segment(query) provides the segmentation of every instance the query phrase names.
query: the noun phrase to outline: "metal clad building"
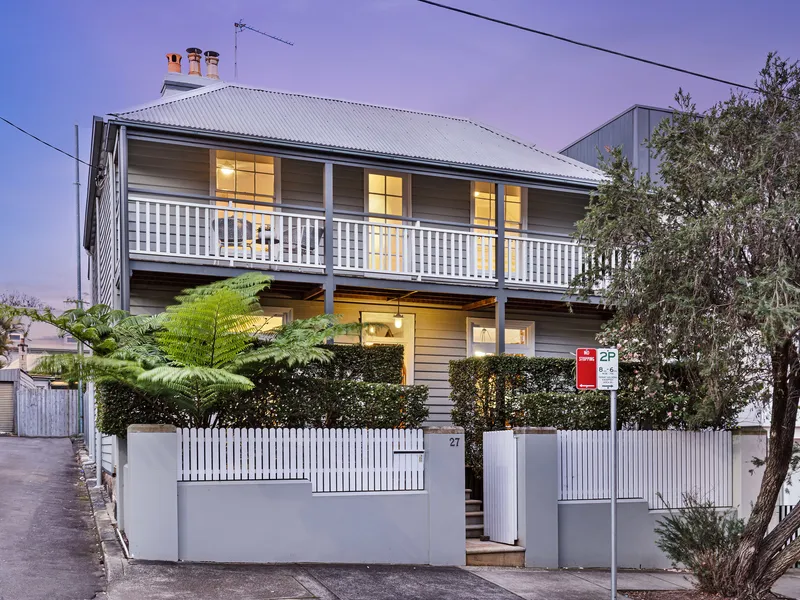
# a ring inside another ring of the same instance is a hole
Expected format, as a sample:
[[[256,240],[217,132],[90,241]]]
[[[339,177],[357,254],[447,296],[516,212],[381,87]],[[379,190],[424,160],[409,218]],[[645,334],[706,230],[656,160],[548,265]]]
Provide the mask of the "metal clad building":
[[[648,172],[655,182],[660,180],[659,172],[660,158],[651,156],[646,143],[659,123],[664,119],[672,117],[672,111],[667,109],[639,105],[635,105],[561,150],[561,154],[595,167],[599,166],[599,150],[605,157],[609,156],[606,149],[621,146],[623,154],[639,172]]]

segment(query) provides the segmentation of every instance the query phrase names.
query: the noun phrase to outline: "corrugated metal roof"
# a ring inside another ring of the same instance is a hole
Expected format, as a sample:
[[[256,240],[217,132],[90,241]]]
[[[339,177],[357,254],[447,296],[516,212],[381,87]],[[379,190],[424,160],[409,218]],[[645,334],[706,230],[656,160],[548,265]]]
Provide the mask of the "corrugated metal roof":
[[[203,131],[248,136],[255,138],[369,153],[384,156],[430,161],[586,182],[597,182],[603,177],[600,171],[567,157],[545,151],[472,120],[325,98],[248,87],[237,84],[224,83],[164,98],[152,103],[113,114],[122,120]]]

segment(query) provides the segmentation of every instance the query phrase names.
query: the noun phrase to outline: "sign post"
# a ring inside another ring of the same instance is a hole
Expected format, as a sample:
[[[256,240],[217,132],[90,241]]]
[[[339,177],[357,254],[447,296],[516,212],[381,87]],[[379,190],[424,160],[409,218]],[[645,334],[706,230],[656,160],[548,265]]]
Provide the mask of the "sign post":
[[[578,348],[576,352],[576,389],[594,389],[610,391],[610,444],[611,466],[610,464],[611,496],[610,501],[611,513],[611,600],[617,600],[617,504],[618,470],[617,417],[618,363],[619,351],[615,348]]]

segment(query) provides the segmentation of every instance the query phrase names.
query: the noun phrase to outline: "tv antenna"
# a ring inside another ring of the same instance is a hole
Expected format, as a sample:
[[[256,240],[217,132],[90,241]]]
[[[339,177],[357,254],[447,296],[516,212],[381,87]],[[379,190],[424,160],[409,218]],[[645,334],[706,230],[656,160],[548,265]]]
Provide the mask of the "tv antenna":
[[[238,35],[245,30],[249,30],[259,34],[290,46],[294,45],[292,42],[256,29],[244,23],[241,18],[238,22],[234,23],[235,31],[234,65],[235,73],[234,78],[238,81]]]

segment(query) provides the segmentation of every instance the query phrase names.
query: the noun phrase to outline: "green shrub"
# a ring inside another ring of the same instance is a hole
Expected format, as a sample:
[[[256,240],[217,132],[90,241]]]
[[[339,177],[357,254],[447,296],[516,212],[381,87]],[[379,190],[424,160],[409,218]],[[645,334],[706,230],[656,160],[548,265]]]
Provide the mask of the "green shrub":
[[[359,381],[374,383],[402,384],[404,362],[403,345],[375,345],[371,346],[338,344],[330,347],[335,357],[327,363],[311,363],[302,367],[298,367],[298,372],[317,378]]]
[[[503,355],[450,361],[450,376],[453,423],[464,428],[467,464],[479,471],[482,465],[482,432],[517,426],[547,426],[565,429],[605,429],[609,427],[610,414],[608,392],[575,390],[575,361],[571,358],[550,358]],[[643,384],[637,363],[620,363],[620,390],[618,396],[618,426],[648,429],[723,427],[733,423],[723,420],[718,422],[704,420],[697,415],[698,399],[685,392],[685,377],[678,365],[668,368],[668,382],[657,388]]]
[[[300,427],[389,428],[398,427],[413,428],[421,426],[428,413],[427,405],[428,391],[427,386],[410,386],[342,380],[333,380],[298,377],[290,380],[279,378],[264,378],[259,381],[255,390],[232,398],[220,412],[219,425],[223,427]]]
[[[222,396],[216,404],[216,427],[368,427],[372,428],[419,427],[427,417],[427,386],[402,386],[403,347],[398,345],[363,346],[353,345],[333,345],[334,358],[330,361],[288,368],[270,363],[247,374],[256,385],[254,390]],[[189,419],[169,403],[143,394],[122,383],[98,383],[97,393],[99,416],[98,426],[103,433],[124,437],[129,424],[169,423],[178,426],[189,426]]]
[[[675,566],[683,566],[689,569],[697,579],[697,588],[701,591],[709,593],[718,593],[727,597],[736,595],[736,589],[730,562],[733,558],[744,527],[744,521],[735,516],[733,511],[718,511],[711,502],[702,502],[690,495],[684,495],[685,508],[680,510],[670,510],[669,516],[659,521],[655,531],[659,538],[657,545],[668,556]]]
[[[132,424],[173,424],[179,427],[189,426],[190,419],[172,404],[142,393],[124,383],[112,381],[105,381],[96,383],[95,398],[97,405],[97,429],[107,435],[114,435],[125,438],[128,426]]]

